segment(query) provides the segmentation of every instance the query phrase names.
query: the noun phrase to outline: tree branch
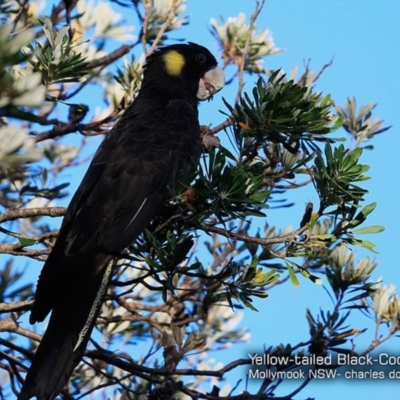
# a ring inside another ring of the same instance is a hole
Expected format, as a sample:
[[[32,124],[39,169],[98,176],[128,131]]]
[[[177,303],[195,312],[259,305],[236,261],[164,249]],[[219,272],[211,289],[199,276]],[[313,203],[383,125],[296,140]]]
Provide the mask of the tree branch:
[[[39,216],[46,216],[55,217],[62,216],[66,213],[66,208],[62,207],[42,207],[38,208],[31,208],[19,209],[11,210],[7,212],[0,215],[0,223],[7,221],[15,220],[21,218],[29,218]]]
[[[243,88],[245,84],[243,76],[244,76],[244,71],[245,67],[246,57],[248,53],[249,47],[254,29],[256,20],[264,5],[265,0],[256,0],[256,7],[253,13],[252,12],[250,23],[244,48],[243,47],[241,61],[239,67],[238,78],[239,80],[238,89],[235,100],[236,104],[239,101]]]
[[[170,25],[175,17],[175,12],[177,4],[177,0],[172,0],[172,2],[170,10],[167,18],[165,22],[157,34],[156,38],[155,38],[149,51],[149,54],[152,54],[158,45],[163,35]]]
[[[87,124],[76,124],[75,122],[65,123],[55,126],[51,130],[38,134],[30,133],[35,136],[36,142],[40,142],[45,140],[62,136],[71,133],[75,132],[94,131],[98,132],[103,130],[102,125],[112,120],[117,114],[120,110],[113,110],[115,111],[102,120],[98,121],[91,122]]]
[[[259,238],[237,233],[203,223],[201,227],[204,231],[216,233],[228,238],[233,239],[239,240],[248,243],[254,243],[266,246],[274,244],[286,243],[288,242],[295,241],[298,236],[304,233],[308,229],[307,225],[289,234],[271,238]]]
[[[17,334],[39,342],[41,341],[42,336],[35,333],[26,329],[20,327],[13,316],[10,316],[2,320],[0,320],[0,332],[12,332]]]
[[[12,312],[25,311],[30,310],[32,305],[34,301],[32,300],[26,300],[28,301],[23,301],[7,303],[0,303],[0,313]]]
[[[93,69],[102,66],[106,66],[114,62],[125,55],[126,54],[135,46],[133,45],[122,45],[121,47],[103,57],[96,59],[93,60],[88,63],[88,69]]]

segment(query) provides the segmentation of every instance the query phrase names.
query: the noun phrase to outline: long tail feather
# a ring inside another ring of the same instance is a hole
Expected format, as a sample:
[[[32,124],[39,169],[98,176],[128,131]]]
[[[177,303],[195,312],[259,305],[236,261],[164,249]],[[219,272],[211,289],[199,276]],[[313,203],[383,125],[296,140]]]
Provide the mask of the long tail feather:
[[[27,400],[34,396],[39,400],[53,400],[68,381],[74,369],[81,359],[85,350],[98,314],[112,274],[114,263],[112,259],[101,273],[87,285],[77,292],[73,293],[60,304],[55,307],[50,318],[49,324],[36,353],[34,360],[27,374],[24,385],[17,400]]]

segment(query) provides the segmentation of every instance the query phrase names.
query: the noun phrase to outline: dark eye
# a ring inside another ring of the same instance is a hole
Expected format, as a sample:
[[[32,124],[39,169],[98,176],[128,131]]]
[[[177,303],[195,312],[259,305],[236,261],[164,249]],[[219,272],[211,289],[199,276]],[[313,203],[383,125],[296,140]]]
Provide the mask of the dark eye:
[[[196,61],[200,64],[204,64],[207,60],[206,56],[203,54],[201,53],[196,56]]]

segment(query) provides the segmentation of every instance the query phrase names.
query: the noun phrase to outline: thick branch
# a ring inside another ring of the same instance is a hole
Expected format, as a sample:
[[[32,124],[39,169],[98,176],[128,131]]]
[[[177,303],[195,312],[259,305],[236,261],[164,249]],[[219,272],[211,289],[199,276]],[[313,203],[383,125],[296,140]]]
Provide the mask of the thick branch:
[[[0,332],[12,332],[17,334],[39,342],[40,342],[42,336],[35,333],[26,329],[19,327],[19,326],[16,321],[12,316],[10,316],[2,320],[0,320]]]
[[[29,300],[27,301],[23,301],[8,303],[0,303],[0,313],[9,312],[25,311],[31,309],[31,305],[33,304],[33,300]]]
[[[78,124],[74,122],[66,123],[59,125],[55,126],[50,130],[36,135],[32,133],[36,137],[36,142],[40,142],[45,140],[62,136],[71,133],[75,132],[94,131],[98,132],[103,130],[102,125],[112,120],[113,118],[119,111],[115,110],[112,114],[103,119],[99,121],[95,121],[87,124]]]
[[[31,208],[19,209],[11,210],[7,212],[0,215],[0,223],[7,221],[15,220],[21,218],[27,218],[39,216],[46,216],[55,217],[62,216],[66,213],[66,208],[62,207],[42,207],[38,208]]]
[[[232,125],[233,125],[234,121],[233,118],[229,118],[222,123],[210,129],[210,133],[213,134],[217,133],[222,130]]]
[[[91,69],[102,66],[106,66],[112,63],[122,57],[130,51],[133,47],[133,45],[122,45],[122,46],[109,54],[101,58],[93,60],[92,61],[88,63],[88,69]]]

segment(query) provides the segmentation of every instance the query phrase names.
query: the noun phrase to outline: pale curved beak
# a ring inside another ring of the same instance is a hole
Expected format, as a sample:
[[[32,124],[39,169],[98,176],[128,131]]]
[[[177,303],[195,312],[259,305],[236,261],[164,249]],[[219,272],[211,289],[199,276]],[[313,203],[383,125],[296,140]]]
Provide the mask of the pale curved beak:
[[[199,84],[199,88],[197,94],[197,98],[201,101],[209,99],[216,93],[224,87],[225,83],[225,76],[223,71],[220,67],[216,67],[206,72],[204,76],[200,79]]]

